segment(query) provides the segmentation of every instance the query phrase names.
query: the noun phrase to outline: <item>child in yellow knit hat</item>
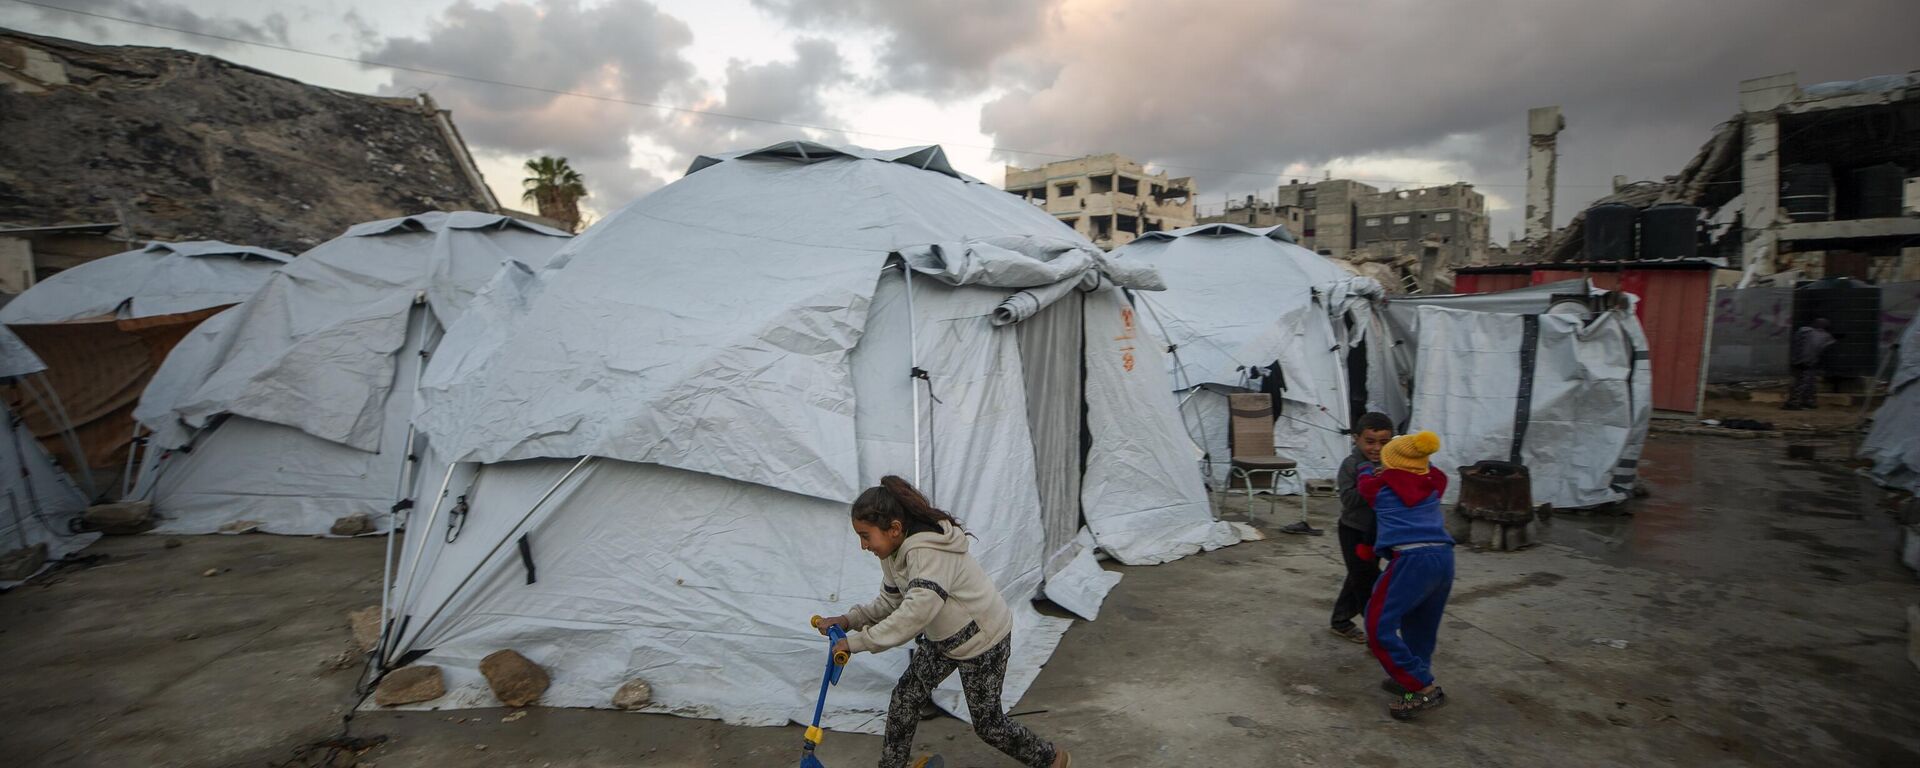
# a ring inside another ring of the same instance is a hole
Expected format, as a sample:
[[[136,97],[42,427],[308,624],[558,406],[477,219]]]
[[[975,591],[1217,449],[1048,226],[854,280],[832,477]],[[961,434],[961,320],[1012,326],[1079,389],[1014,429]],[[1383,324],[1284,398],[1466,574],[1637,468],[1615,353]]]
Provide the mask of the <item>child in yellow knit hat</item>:
[[[1406,720],[1445,704],[1445,695],[1434,679],[1430,668],[1437,635],[1454,576],[1453,541],[1445,530],[1441,502],[1447,483],[1447,474],[1430,466],[1430,457],[1440,449],[1440,439],[1434,432],[1426,431],[1394,438],[1381,451],[1382,470],[1363,472],[1357,486],[1374,507],[1377,528],[1374,547],[1361,546],[1360,556],[1372,559],[1376,550],[1391,560],[1377,581],[1367,611],[1367,644],[1400,692],[1400,699],[1388,707],[1393,718]]]

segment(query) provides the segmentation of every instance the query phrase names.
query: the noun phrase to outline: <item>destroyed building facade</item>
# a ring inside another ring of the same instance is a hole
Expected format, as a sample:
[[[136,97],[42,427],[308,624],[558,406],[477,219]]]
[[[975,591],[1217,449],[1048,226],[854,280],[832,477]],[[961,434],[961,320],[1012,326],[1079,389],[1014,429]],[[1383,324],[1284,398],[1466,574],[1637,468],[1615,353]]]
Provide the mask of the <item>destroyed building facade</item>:
[[[0,229],[24,232],[6,247],[9,264],[28,258],[29,272],[71,265],[35,261],[31,241],[45,241],[52,227],[112,224],[120,244],[141,240],[219,240],[298,252],[338,235],[352,224],[434,210],[500,211],[449,116],[428,98],[375,97],[318,87],[208,56],[165,48],[93,45],[0,29],[0,190]]]
[[[1283,206],[1271,201],[1263,200],[1254,195],[1248,195],[1242,200],[1227,200],[1217,214],[1201,215],[1196,219],[1199,224],[1227,223],[1254,228],[1265,228],[1275,226],[1284,226],[1290,234],[1300,237],[1306,211],[1298,206]]]
[[[1598,200],[1547,239],[1529,245],[1524,261],[1576,261],[1594,258],[1587,247],[1591,213],[1629,208],[1644,212],[1689,205],[1699,210],[1699,255],[1724,258],[1745,283],[1843,277],[1881,282],[1920,280],[1920,175],[1920,71],[1800,87],[1794,72],[1746,80],[1739,85],[1741,111],[1722,124],[1680,173],[1660,180],[1616,185],[1616,192]]]
[[[1104,154],[1057,162],[1033,169],[1005,166],[1004,190],[1040,207],[1105,250],[1121,246],[1147,232],[1175,230],[1195,225],[1194,188],[1191,178],[1170,178],[1166,172],[1149,173],[1142,165],[1120,154]]]
[[[1352,180],[1332,179],[1302,184],[1296,178],[1292,183],[1278,187],[1276,201],[1280,207],[1298,207],[1301,211],[1301,229],[1295,233],[1301,245],[1323,255],[1344,259],[1357,243],[1354,224],[1357,217],[1356,205],[1359,197],[1380,192],[1376,187]]]

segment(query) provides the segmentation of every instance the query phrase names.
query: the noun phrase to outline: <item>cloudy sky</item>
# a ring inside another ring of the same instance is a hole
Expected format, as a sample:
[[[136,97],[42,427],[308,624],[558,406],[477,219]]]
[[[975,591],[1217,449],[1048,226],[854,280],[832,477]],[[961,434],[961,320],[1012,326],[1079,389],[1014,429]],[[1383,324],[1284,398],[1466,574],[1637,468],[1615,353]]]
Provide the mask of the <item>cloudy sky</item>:
[[[997,185],[1004,164],[1030,166],[1081,154],[1120,152],[1197,182],[1203,209],[1299,177],[1355,177],[1385,187],[1472,181],[1490,198],[1497,242],[1521,226],[1526,108],[1559,103],[1569,122],[1561,141],[1559,221],[1608,189],[1611,177],[1654,178],[1677,171],[1736,105],[1739,80],[1797,70],[1801,84],[1920,70],[1920,3],[1913,0],[1184,0],[30,0],[0,0],[0,26],[100,43],[162,45],[201,51],[317,84],[367,93],[430,94],[453,115],[502,200],[518,200],[519,163],[538,153],[564,155],[587,176],[591,209],[604,213],[679,177],[692,156],[798,137],[882,147],[940,142],[961,169]]]

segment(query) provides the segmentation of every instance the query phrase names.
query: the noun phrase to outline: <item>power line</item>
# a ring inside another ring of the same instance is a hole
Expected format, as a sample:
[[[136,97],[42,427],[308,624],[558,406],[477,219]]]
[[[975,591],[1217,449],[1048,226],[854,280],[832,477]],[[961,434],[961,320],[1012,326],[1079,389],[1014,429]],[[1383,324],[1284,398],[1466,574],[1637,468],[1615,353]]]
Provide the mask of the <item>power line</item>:
[[[796,122],[673,105],[514,82],[305,49],[287,45],[201,31],[28,0],[10,0],[16,4],[196,37],[372,67],[408,72],[495,86],[706,117],[711,117],[856,136],[891,139],[922,144],[935,144],[994,152],[1069,160],[1082,156],[1051,152],[1018,149],[1003,146],[934,141],[923,138]],[[1284,179],[1308,179],[1296,174],[1149,163],[1163,169]],[[1374,184],[1444,186],[1449,182],[1349,178],[1345,180]],[[1526,184],[1472,184],[1477,187],[1498,188],[1525,188]],[[1562,187],[1603,188],[1606,184],[1558,184]]]

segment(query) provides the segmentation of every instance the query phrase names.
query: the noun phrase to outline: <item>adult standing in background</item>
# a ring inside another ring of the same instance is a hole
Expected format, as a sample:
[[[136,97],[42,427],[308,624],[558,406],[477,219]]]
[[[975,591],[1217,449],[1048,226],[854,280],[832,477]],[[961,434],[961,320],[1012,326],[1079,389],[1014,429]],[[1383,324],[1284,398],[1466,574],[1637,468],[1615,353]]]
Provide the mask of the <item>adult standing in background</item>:
[[[1783,410],[1811,410],[1817,408],[1817,391],[1821,373],[1823,356],[1837,340],[1829,331],[1830,322],[1823,317],[1814,319],[1808,324],[1797,329],[1792,340],[1790,350],[1790,363],[1792,382],[1788,398],[1783,406]]]

